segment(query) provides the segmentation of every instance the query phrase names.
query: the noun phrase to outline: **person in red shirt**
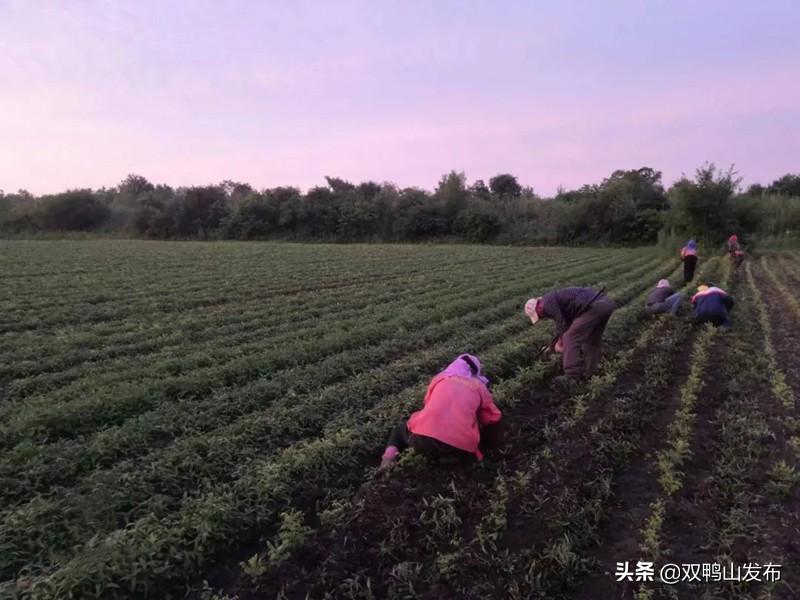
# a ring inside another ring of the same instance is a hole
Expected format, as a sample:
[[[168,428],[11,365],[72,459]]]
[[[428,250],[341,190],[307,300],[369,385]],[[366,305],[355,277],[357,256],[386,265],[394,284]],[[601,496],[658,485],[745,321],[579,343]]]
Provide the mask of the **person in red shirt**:
[[[488,387],[488,379],[481,373],[481,363],[477,357],[469,354],[462,354],[445,369],[432,379],[425,395],[422,410],[413,413],[407,421],[399,424],[390,434],[381,462],[382,469],[391,465],[402,451],[410,447],[427,455],[460,460],[473,459],[482,460],[483,455],[479,448],[482,431],[499,424],[502,414],[495,404]]]
[[[737,271],[744,259],[744,252],[739,243],[737,234],[732,234],[729,238],[727,244],[728,252],[735,272]]]

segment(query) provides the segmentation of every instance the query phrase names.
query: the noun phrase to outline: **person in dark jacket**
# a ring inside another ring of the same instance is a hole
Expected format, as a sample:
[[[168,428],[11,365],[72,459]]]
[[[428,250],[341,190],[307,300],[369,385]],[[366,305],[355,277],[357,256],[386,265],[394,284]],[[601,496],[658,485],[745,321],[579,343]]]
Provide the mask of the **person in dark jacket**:
[[[534,325],[542,318],[554,320],[555,324],[555,333],[558,338],[553,349],[563,355],[563,367],[565,376],[572,380],[592,375],[596,369],[601,356],[602,336],[608,322],[615,308],[613,300],[606,295],[591,288],[579,287],[571,287],[552,291],[540,297],[528,300],[525,306],[525,312]]]
[[[699,285],[697,293],[693,296],[691,301],[694,308],[694,321],[699,324],[706,323],[711,323],[716,327],[723,327],[728,328],[731,326],[730,313],[734,305],[734,300],[727,292],[715,286]]]
[[[651,315],[669,313],[676,315],[684,299],[684,294],[674,292],[667,279],[661,279],[658,283],[655,289],[650,292],[646,298],[645,307],[646,312]]]
[[[696,242],[693,239],[688,241],[681,251],[681,257],[683,262],[684,272],[684,283],[689,283],[693,278],[698,259]]]

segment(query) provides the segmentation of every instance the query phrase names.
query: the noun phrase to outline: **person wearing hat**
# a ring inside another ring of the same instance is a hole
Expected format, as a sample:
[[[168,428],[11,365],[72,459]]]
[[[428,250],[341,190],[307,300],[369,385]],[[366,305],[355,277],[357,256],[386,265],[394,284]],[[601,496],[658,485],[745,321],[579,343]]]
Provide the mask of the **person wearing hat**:
[[[487,438],[491,442],[499,433],[499,424],[502,414],[495,404],[488,388],[489,380],[482,374],[480,360],[474,355],[462,354],[431,380],[424,398],[422,409],[412,414],[408,420],[401,423],[391,432],[382,457],[380,468],[385,469],[392,465],[402,451],[409,447],[429,456],[451,462],[465,462],[484,458],[478,445]]]
[[[734,305],[734,300],[727,292],[716,286],[703,284],[698,287],[698,291],[692,298],[691,302],[694,309],[693,315],[695,323],[699,324],[706,323],[711,323],[716,327],[722,327],[727,328],[731,327],[730,312]]]
[[[693,279],[696,266],[698,260],[697,251],[697,246],[694,239],[688,241],[681,251],[681,258],[683,262],[684,272],[684,283],[689,283]]]
[[[585,287],[569,287],[550,292],[540,297],[528,299],[524,311],[534,325],[541,319],[550,319],[554,321],[557,340],[554,344],[554,350],[562,354],[562,361],[565,378],[575,380],[592,375],[596,369],[601,356],[602,336],[615,307],[614,301],[604,293]]]
[[[647,313],[651,315],[670,313],[674,316],[679,310],[684,298],[683,294],[674,292],[667,279],[661,279],[653,290],[648,295],[645,302],[645,308]]]

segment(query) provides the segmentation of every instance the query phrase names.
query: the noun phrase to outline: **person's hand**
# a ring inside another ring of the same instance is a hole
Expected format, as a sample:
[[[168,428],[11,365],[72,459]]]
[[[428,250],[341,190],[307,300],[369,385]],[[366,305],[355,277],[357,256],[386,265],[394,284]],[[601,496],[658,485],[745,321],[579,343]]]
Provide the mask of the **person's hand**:
[[[554,346],[554,351],[557,353],[563,353],[564,348],[561,339],[557,340]]]

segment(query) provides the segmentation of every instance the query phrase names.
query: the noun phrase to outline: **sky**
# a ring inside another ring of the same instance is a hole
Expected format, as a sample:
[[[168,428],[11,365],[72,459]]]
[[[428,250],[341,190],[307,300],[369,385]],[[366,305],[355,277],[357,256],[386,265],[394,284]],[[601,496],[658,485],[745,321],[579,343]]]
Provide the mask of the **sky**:
[[[745,183],[767,183],[788,172],[800,172],[800,3],[793,0],[547,1],[387,1],[64,0],[0,0],[0,189],[44,194],[76,188],[114,186],[130,172],[172,186],[217,183],[225,179],[247,182],[259,189],[290,184],[306,189],[323,183],[326,175],[432,189],[449,170],[464,171],[469,182],[508,172],[542,195],[600,181],[614,170],[649,166],[662,171],[667,184],[709,161],[726,168],[733,163]]]

